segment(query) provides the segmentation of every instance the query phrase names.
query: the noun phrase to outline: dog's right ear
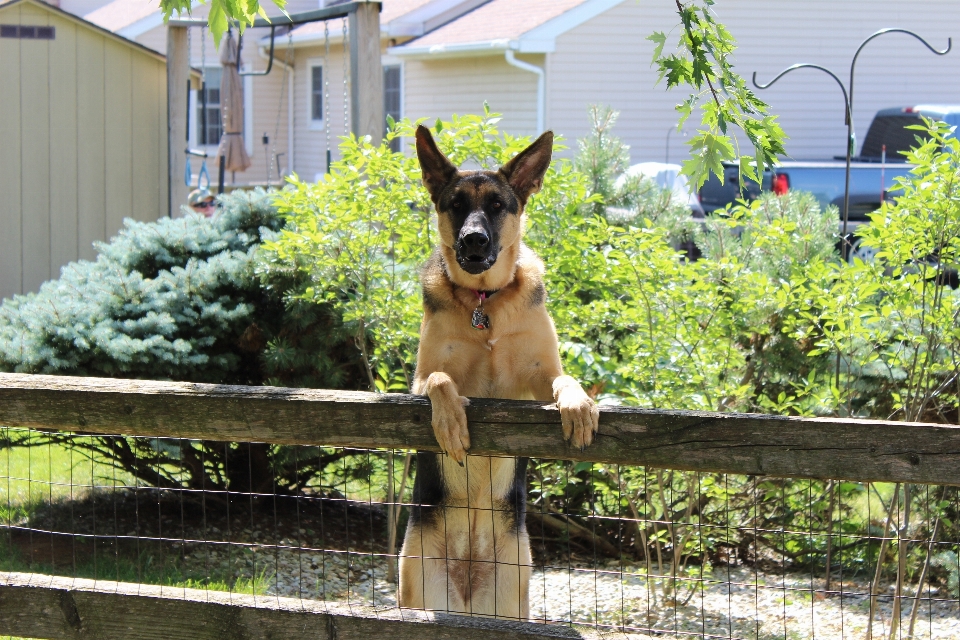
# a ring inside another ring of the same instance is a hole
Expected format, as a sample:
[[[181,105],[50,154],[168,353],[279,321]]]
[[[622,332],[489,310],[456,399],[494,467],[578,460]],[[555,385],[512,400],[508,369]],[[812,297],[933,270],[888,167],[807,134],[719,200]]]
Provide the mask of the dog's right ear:
[[[423,182],[429,193],[432,201],[436,204],[443,189],[457,173],[457,169],[443,154],[437,146],[428,128],[418,124],[416,132],[416,149],[422,172]]]

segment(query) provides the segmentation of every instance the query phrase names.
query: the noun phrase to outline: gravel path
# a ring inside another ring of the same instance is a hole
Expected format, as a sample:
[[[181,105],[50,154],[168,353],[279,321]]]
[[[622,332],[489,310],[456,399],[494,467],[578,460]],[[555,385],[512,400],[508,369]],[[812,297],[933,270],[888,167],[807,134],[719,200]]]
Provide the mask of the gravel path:
[[[666,593],[666,580],[646,580],[643,565],[608,565],[595,570],[586,566],[537,568],[531,582],[531,614],[534,620],[585,625],[636,632],[639,638],[652,631],[658,636],[773,639],[865,639],[870,606],[865,581],[843,581],[842,593],[823,596],[823,579],[795,573],[783,575],[756,572],[748,568],[718,568],[701,580],[698,576],[681,584],[678,605]],[[195,547],[186,558],[186,566],[226,569],[238,577],[261,576],[267,594],[339,601],[388,608],[396,607],[396,584],[387,580],[387,558],[356,553],[311,551],[296,548],[296,540],[284,540],[277,546],[250,547],[245,550],[222,545]],[[960,639],[960,603],[932,589],[918,612],[914,638]],[[889,588],[880,598],[874,625],[875,638],[888,637],[893,601]],[[913,599],[903,599],[902,635],[905,639]],[[835,582],[831,587],[838,593],[842,587]]]

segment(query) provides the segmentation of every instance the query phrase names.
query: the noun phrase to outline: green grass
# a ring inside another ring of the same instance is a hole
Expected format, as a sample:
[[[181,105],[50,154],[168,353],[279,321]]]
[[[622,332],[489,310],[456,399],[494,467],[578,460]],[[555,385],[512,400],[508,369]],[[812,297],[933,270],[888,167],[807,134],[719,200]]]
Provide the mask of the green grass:
[[[156,548],[142,552],[138,555],[107,552],[97,554],[95,559],[92,553],[78,553],[78,562],[67,571],[43,562],[31,561],[20,554],[18,550],[9,546],[6,540],[0,540],[0,571],[40,573],[50,575],[66,575],[78,578],[222,591],[252,595],[263,595],[274,579],[274,574],[265,568],[252,578],[223,575],[223,567],[213,568],[205,576],[203,571],[186,569],[181,566],[179,559],[168,553],[165,558]]]
[[[133,478],[103,460],[92,459],[83,453],[71,450],[63,446],[50,444],[34,447],[13,447],[0,449],[0,523],[9,525],[26,520],[42,504],[61,500],[82,498],[93,488],[112,488],[133,484]],[[7,428],[0,428],[0,436],[7,436]],[[10,436],[14,435],[15,429],[9,429]]]
[[[27,523],[41,506],[61,501],[83,499],[96,489],[113,489],[137,484],[132,477],[101,459],[92,459],[86,454],[58,445],[44,445],[36,447],[13,447],[0,449],[0,523],[7,526]],[[263,594],[274,577],[262,571],[254,579],[226,575],[222,567],[211,568],[208,575],[181,567],[179,559],[168,551],[166,556],[156,547],[138,554],[127,549],[120,551],[109,549],[93,554],[91,545],[81,546],[75,563],[66,572],[63,566],[56,566],[22,557],[18,549],[11,547],[6,536],[0,536],[0,571],[31,572],[94,579],[224,591],[246,594]],[[15,435],[16,429],[0,428],[0,437]]]

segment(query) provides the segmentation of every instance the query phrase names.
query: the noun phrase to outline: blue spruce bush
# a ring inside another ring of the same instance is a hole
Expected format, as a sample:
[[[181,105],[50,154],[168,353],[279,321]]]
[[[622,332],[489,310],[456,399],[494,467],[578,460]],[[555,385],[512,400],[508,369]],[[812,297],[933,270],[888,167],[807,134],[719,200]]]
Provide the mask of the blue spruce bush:
[[[273,195],[259,190],[223,195],[221,212],[213,218],[192,215],[146,223],[129,220],[114,239],[97,245],[99,255],[95,261],[78,261],[63,268],[60,279],[46,282],[38,292],[9,299],[0,304],[0,371],[257,385],[264,384],[335,388],[359,388],[362,382],[357,350],[332,307],[299,301],[297,294],[305,285],[298,273],[258,265],[259,244],[283,227],[284,222],[272,204]],[[298,491],[325,463],[314,454],[312,461],[297,461],[291,448],[262,445],[172,442],[162,446],[153,440],[126,438],[92,438],[82,447],[107,457],[143,481],[160,487],[219,488],[265,489],[275,482],[279,490]],[[35,435],[6,445],[56,441],[74,447],[80,441],[62,435]]]
[[[0,304],[0,367],[1,371],[244,384],[270,383],[317,387],[351,387],[356,365],[340,323],[327,308],[299,303],[291,294],[300,285],[293,274],[264,270],[262,277],[254,273],[260,241],[284,226],[267,192],[260,190],[225,195],[221,212],[214,219],[194,215],[145,223],[126,219],[124,229],[108,243],[99,243],[97,260],[72,263],[63,268],[60,279],[46,282],[37,293],[15,297]]]

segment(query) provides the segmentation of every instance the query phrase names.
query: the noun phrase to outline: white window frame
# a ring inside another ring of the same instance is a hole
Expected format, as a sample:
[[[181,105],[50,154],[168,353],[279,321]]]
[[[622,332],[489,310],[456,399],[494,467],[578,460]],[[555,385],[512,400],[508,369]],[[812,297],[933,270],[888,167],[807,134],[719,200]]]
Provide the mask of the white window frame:
[[[253,153],[254,100],[253,95],[254,87],[253,76],[242,76],[243,87],[244,91],[244,143],[248,155],[252,157]],[[251,63],[245,63],[243,66],[243,72],[249,72],[253,70]]]
[[[309,58],[306,65],[307,71],[305,80],[306,88],[306,114],[309,125],[309,130],[314,131],[324,131],[326,122],[326,113],[322,114],[322,118],[318,120],[314,120],[312,111],[313,103],[313,69],[319,66],[322,70],[322,74],[326,75],[326,71],[323,67],[323,58]]]
[[[400,106],[399,119],[405,118],[405,65],[403,60],[399,57],[388,55],[381,55],[381,63],[382,67],[391,66],[398,66],[400,70],[400,93],[399,100]],[[398,138],[401,152],[406,149],[405,138],[402,136]]]
[[[198,84],[198,89],[190,89],[190,125],[189,129],[190,147],[196,149],[206,151],[210,156],[209,160],[215,156],[219,146],[219,142],[212,144],[200,145],[199,140],[200,127],[198,120],[198,113],[200,106],[199,93],[200,89]],[[208,64],[206,69],[221,69],[222,75],[222,65],[216,64]],[[191,60],[191,65],[195,68],[200,68],[200,61],[195,62]]]

